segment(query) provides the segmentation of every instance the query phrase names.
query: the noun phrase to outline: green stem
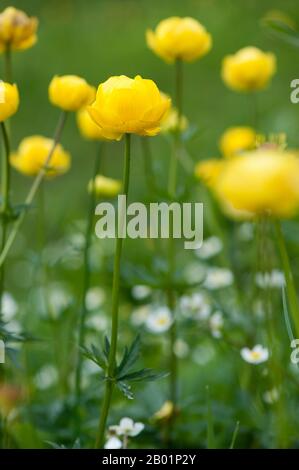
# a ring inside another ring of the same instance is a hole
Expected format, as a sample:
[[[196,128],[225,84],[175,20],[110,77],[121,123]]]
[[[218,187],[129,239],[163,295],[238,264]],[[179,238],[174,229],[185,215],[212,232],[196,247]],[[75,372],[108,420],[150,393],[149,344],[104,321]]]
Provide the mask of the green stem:
[[[25,202],[25,206],[29,207],[32,203],[38,190],[40,185],[43,180],[55,149],[61,137],[62,131],[64,127],[66,121],[67,113],[64,111],[62,111],[53,139],[53,144],[43,167],[35,178],[26,198]],[[2,267],[9,252],[20,229],[25,218],[26,213],[24,210],[20,216],[19,216],[12,229],[6,242],[4,247],[1,251],[0,258],[0,268]]]
[[[3,139],[4,147],[4,151],[2,157],[2,197],[1,209],[2,219],[1,249],[2,252],[6,242],[7,225],[8,219],[9,205],[10,183],[10,147],[8,135],[5,124],[4,122],[1,122],[1,131]],[[4,264],[2,263],[0,271],[0,317],[2,312],[2,300],[4,288],[5,280]]]
[[[277,219],[275,223],[277,242],[279,250],[286,283],[286,289],[290,310],[295,327],[298,338],[299,336],[299,304],[294,281],[293,275],[287,250],[285,242],[280,223]]]
[[[169,387],[170,399],[173,406],[173,414],[168,423],[166,438],[169,444],[171,443],[174,424],[176,413],[176,407],[178,396],[178,361],[175,352],[175,343],[177,338],[175,312],[175,304],[176,302],[174,290],[172,286],[173,282],[173,275],[175,271],[175,241],[173,237],[173,215],[171,212],[170,221],[170,230],[168,250],[168,274],[169,288],[167,293],[168,301],[168,306],[173,316],[173,323],[170,330],[170,366]],[[170,167],[168,185],[169,194],[175,199],[176,198],[177,182],[177,165],[179,157],[181,142],[181,135],[180,126],[177,127],[174,139],[174,147]],[[181,123],[182,111],[183,72],[181,60],[176,60],[176,88],[175,92],[176,100],[176,105],[178,113],[178,122]]]
[[[9,45],[7,45],[4,55],[5,67],[4,66],[5,74],[4,72],[5,77],[5,81],[9,83],[12,83],[12,66],[11,53],[11,49]]]
[[[182,106],[183,90],[183,64],[181,60],[177,59],[175,66],[175,73],[176,77],[175,88],[175,104],[177,108],[178,116],[178,121],[179,125],[175,133],[174,150],[171,158],[169,175],[168,188],[169,192],[174,198],[176,194],[177,174],[177,166],[179,158],[180,149],[181,137],[180,125],[183,112]]]
[[[98,429],[95,446],[97,448],[102,448],[104,443],[106,424],[108,416],[115,380],[116,357],[118,334],[118,320],[119,298],[120,276],[120,266],[123,242],[123,238],[118,236],[116,242],[116,249],[114,263],[114,268],[112,292],[112,323],[107,373],[105,384],[104,398],[100,415]],[[127,198],[128,194],[130,169],[130,151],[131,143],[130,134],[125,134],[125,161],[123,179],[123,193]],[[125,207],[121,207],[119,216],[120,218],[120,222],[119,226],[121,235],[125,218]]]
[[[82,299],[79,322],[78,339],[78,349],[84,345],[85,335],[85,322],[87,311],[86,297],[90,284],[90,259],[89,259],[93,225],[95,205],[96,201],[95,192],[93,189],[90,193],[88,215],[86,228],[84,252],[83,254],[84,260],[83,286]],[[75,391],[76,403],[79,404],[81,396],[82,361],[82,356],[78,350],[77,363],[75,381]],[[92,188],[95,184],[95,180],[99,170],[101,151],[102,153],[102,144],[101,142],[95,158],[92,180],[93,181]]]

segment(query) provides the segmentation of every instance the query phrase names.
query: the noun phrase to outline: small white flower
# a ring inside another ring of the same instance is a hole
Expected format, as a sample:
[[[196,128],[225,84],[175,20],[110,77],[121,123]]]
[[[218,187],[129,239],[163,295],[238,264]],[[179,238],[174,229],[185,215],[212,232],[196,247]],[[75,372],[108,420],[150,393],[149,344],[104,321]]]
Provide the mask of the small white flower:
[[[256,283],[260,288],[265,289],[268,287],[271,288],[279,288],[283,287],[285,283],[285,279],[284,274],[279,270],[275,269],[268,273],[257,273],[255,278],[256,282]]]
[[[196,318],[194,319],[204,320],[208,318],[211,312],[211,307],[207,301],[206,297],[200,293],[195,293],[190,296],[183,296],[180,301],[180,305],[182,312],[182,314],[186,316]]]
[[[219,238],[215,236],[212,236],[203,241],[202,246],[197,250],[196,251],[196,255],[201,259],[205,260],[210,258],[216,255],[222,250],[223,246],[222,242]]]
[[[108,321],[107,317],[106,317],[101,314],[96,314],[87,319],[87,325],[91,328],[97,331],[104,331],[106,330],[108,325]]]
[[[206,277],[204,283],[204,287],[211,290],[227,287],[233,284],[233,276],[232,272],[228,269],[224,268],[212,267],[207,270]]]
[[[53,309],[55,314],[59,313],[66,309],[70,304],[72,300],[72,298],[70,294],[64,285],[55,285],[50,287],[49,294],[49,302]]]
[[[268,360],[269,356],[269,352],[268,349],[260,345],[257,345],[252,348],[254,349],[250,349],[246,347],[241,349],[241,357],[247,362],[251,364],[259,364],[264,362]]]
[[[184,358],[187,357],[190,349],[187,343],[181,339],[179,338],[175,341],[174,346],[174,352],[176,356],[180,358]]]
[[[15,315],[16,314],[18,309],[18,305],[11,294],[7,292],[4,292],[2,299],[2,311],[3,319],[5,322],[9,322]]]
[[[138,300],[142,300],[149,296],[151,294],[151,290],[148,286],[142,285],[137,285],[132,288],[132,295],[134,299]]]
[[[279,397],[279,392],[277,388],[272,388],[274,389],[269,390],[264,393],[263,398],[266,403],[271,405],[278,401]]]
[[[122,448],[122,444],[121,440],[117,437],[115,436],[111,436],[107,441],[104,446],[105,449],[120,449]]]
[[[86,301],[87,309],[90,310],[95,310],[101,307],[102,306],[105,299],[105,294],[104,290],[99,287],[93,287],[88,290],[86,297]]]
[[[35,384],[37,388],[41,390],[45,390],[53,386],[57,383],[58,379],[58,372],[56,368],[51,364],[47,364],[40,368],[39,370],[35,376],[34,379]]]
[[[152,311],[148,316],[146,320],[146,326],[151,332],[156,333],[161,333],[167,331],[170,327],[173,321],[172,316],[170,310],[166,307],[160,307],[155,310]]]
[[[223,326],[224,321],[223,320],[223,316],[221,312],[217,311],[210,317],[209,324],[212,335],[217,338],[221,337],[221,330]]]
[[[134,422],[131,418],[125,417],[120,420],[119,424],[120,425],[112,426],[108,429],[113,431],[117,433],[117,435],[122,436],[134,437],[138,435],[144,428],[144,424],[140,422]]]
[[[130,318],[131,319],[131,323],[136,326],[140,326],[145,323],[150,313],[150,306],[148,305],[143,305],[133,310],[132,314]]]

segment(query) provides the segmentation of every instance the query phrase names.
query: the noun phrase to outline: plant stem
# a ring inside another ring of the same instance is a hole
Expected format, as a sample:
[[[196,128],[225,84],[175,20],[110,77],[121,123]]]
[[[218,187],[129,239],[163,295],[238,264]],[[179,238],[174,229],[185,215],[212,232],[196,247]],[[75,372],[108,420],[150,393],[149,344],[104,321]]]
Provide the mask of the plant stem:
[[[11,50],[10,46],[7,46],[5,50],[4,57],[5,64],[4,69],[5,81],[9,83],[12,83],[12,65],[11,54]]]
[[[105,431],[115,380],[116,357],[118,334],[118,320],[119,298],[120,272],[120,264],[122,251],[123,239],[121,236],[117,236],[116,243],[116,249],[114,261],[114,267],[112,293],[112,325],[110,343],[110,348],[108,361],[107,374],[105,385],[104,398],[100,416],[98,429],[95,446],[97,448],[102,448],[104,443]],[[125,134],[125,159],[123,179],[123,193],[127,198],[128,194],[130,169],[130,153],[131,141],[130,134]],[[126,208],[123,205],[120,209],[119,222],[120,233],[122,234],[125,217],[125,212]]]
[[[10,147],[8,135],[5,124],[4,122],[1,122],[1,131],[3,139],[4,147],[4,151],[2,157],[2,179],[1,183],[2,187],[2,200],[1,207],[2,223],[1,246],[1,252],[5,245],[6,241],[6,237],[8,217],[9,208],[10,180]],[[0,317],[2,313],[2,300],[4,288],[5,280],[4,264],[2,264],[0,268]]]
[[[166,436],[168,443],[171,443],[173,429],[176,413],[176,408],[178,389],[177,391],[178,373],[178,361],[175,352],[175,344],[177,337],[176,330],[175,307],[176,302],[174,290],[172,286],[173,277],[175,270],[175,241],[173,237],[173,215],[171,212],[170,217],[170,230],[168,252],[168,274],[169,288],[167,294],[168,302],[168,306],[173,316],[173,322],[170,331],[170,362],[169,393],[173,408],[173,414],[168,423],[168,428]],[[177,180],[177,166],[181,143],[181,136],[180,125],[182,114],[182,102],[183,80],[183,75],[182,62],[178,59],[175,64],[176,80],[176,88],[175,92],[176,100],[176,105],[178,113],[178,125],[174,139],[174,147],[171,160],[169,173],[168,188],[169,193],[174,199],[176,198]]]
[[[83,285],[82,300],[80,312],[78,336],[78,354],[76,371],[75,382],[75,395],[77,406],[80,402],[81,394],[82,359],[79,348],[84,345],[85,335],[85,322],[87,311],[86,297],[90,284],[90,260],[89,258],[93,224],[94,214],[96,199],[94,190],[91,190],[89,198],[89,204],[85,238],[85,243],[83,256],[84,258],[84,262]],[[96,177],[98,173],[100,164],[100,159],[102,151],[102,143],[100,143],[95,159],[92,180],[93,182],[92,187],[94,187]]]
[[[47,167],[49,166],[52,156],[57,145],[60,140],[63,129],[66,121],[67,113],[64,111],[62,111],[54,136],[53,141],[53,145],[49,153],[44,166],[39,172],[34,180],[26,198],[25,203],[26,206],[30,206],[32,203],[38,190],[41,183],[47,171]],[[3,249],[1,250],[0,259],[0,268],[1,268],[13,244],[16,237],[25,218],[26,212],[27,211],[23,211],[14,224],[14,226],[11,231]]]
[[[280,223],[278,220],[275,220],[275,225],[277,241],[279,250],[286,283],[286,289],[290,310],[295,327],[296,331],[297,337],[299,337],[299,304],[294,281],[293,275],[287,250],[285,242]]]

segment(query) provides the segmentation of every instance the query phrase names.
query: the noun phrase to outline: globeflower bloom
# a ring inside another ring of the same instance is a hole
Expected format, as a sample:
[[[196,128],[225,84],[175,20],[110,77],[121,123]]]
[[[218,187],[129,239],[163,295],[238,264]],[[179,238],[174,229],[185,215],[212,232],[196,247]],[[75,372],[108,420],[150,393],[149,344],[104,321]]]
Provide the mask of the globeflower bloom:
[[[106,177],[102,175],[97,175],[95,180],[90,180],[88,187],[88,192],[94,192],[97,197],[106,197],[111,198],[116,196],[120,193],[122,186],[121,181]]]
[[[63,76],[55,76],[51,81],[49,87],[49,98],[51,103],[65,111],[77,111],[91,103],[93,101],[95,93],[95,89],[87,83],[85,79],[75,75],[65,75]]]
[[[99,85],[95,102],[88,109],[91,117],[98,126],[102,129],[103,135],[110,139],[113,134],[115,140],[120,140],[123,134],[137,134],[147,136],[153,136],[159,133],[161,120],[168,109],[170,105],[170,99],[163,96],[156,85],[152,80],[144,79],[140,76],[136,76],[133,80],[125,75],[110,77],[107,81]]]
[[[31,47],[36,43],[37,39],[36,33],[38,25],[38,20],[34,17],[28,17],[24,12],[13,7],[7,7],[0,15],[0,53],[8,49],[19,50],[23,50]]]
[[[222,153],[225,157],[230,157],[240,153],[246,150],[252,150],[255,148],[257,135],[255,131],[250,127],[234,127],[226,130],[221,137],[219,144],[220,149]]]
[[[182,18],[178,17],[170,17],[160,22],[154,31],[148,29],[146,36],[148,46],[159,56],[167,62],[171,63],[178,59],[183,61],[192,62],[207,54],[211,48],[212,44],[212,39],[210,34],[206,31],[205,27],[196,20],[189,17]]]
[[[25,138],[20,144],[17,152],[12,154],[10,158],[12,166],[20,172],[31,177],[37,175],[44,166],[48,158],[50,152],[53,146],[53,140],[45,137],[36,135]],[[61,145],[57,144],[53,153],[46,171],[46,176],[50,178],[66,173],[70,167],[70,162],[71,158],[69,153],[65,151]]]
[[[15,84],[11,84],[4,82],[0,82],[0,122],[4,121],[10,117],[15,114],[18,109],[19,105],[19,95],[17,86]]]
[[[247,213],[249,219],[255,216],[271,215],[280,218],[288,218],[293,216],[299,208],[299,158],[296,152],[260,148],[261,149],[238,156],[231,159],[226,162],[215,183],[213,189],[223,205],[225,209],[232,209],[231,214],[237,216],[240,211],[243,219]],[[228,214],[231,211],[225,210]]]
[[[203,181],[209,188],[213,188],[222,170],[225,161],[218,159],[210,159],[208,160],[204,160],[197,163],[195,167],[194,172],[196,178]]]
[[[276,58],[274,54],[270,53],[266,53],[255,47],[247,47],[240,50],[236,53],[225,57],[222,64],[222,78],[228,87],[236,91],[248,92],[258,90],[266,87],[276,70]]]
[[[100,140],[115,139],[115,134],[113,133],[109,134],[109,132],[103,133],[103,131],[94,121],[91,117],[86,107],[78,111],[77,116],[77,124],[81,134],[85,139],[90,140]]]

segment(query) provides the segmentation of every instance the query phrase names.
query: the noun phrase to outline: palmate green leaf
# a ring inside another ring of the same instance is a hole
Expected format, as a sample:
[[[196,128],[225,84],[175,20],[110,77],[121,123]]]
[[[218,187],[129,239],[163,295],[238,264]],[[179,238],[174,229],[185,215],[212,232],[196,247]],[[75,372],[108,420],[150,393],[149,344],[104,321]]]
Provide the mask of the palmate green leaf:
[[[118,367],[117,368],[117,377],[125,375],[137,361],[140,354],[140,335],[137,335],[133,342],[129,348],[126,347],[124,351],[123,357]]]
[[[93,345],[91,345],[91,348],[83,347],[80,348],[84,356],[89,359],[96,364],[102,369],[105,370],[107,366],[107,362],[105,357],[100,350]]]
[[[271,32],[284,41],[296,47],[297,48],[299,48],[299,32],[293,29],[285,23],[281,21],[273,19],[267,19],[263,21],[263,25],[268,28]]]
[[[104,341],[104,343],[103,352],[107,362],[108,362],[109,358],[110,350],[110,344],[109,340],[107,336],[105,336]]]
[[[158,373],[153,370],[154,369],[144,368],[122,376],[117,380],[124,381],[132,381],[136,382],[147,381],[154,381],[165,377],[169,374],[164,372]]]
[[[134,396],[131,390],[131,386],[128,384],[122,381],[117,381],[117,386],[121,392],[122,392],[125,397],[131,400],[135,397]]]

